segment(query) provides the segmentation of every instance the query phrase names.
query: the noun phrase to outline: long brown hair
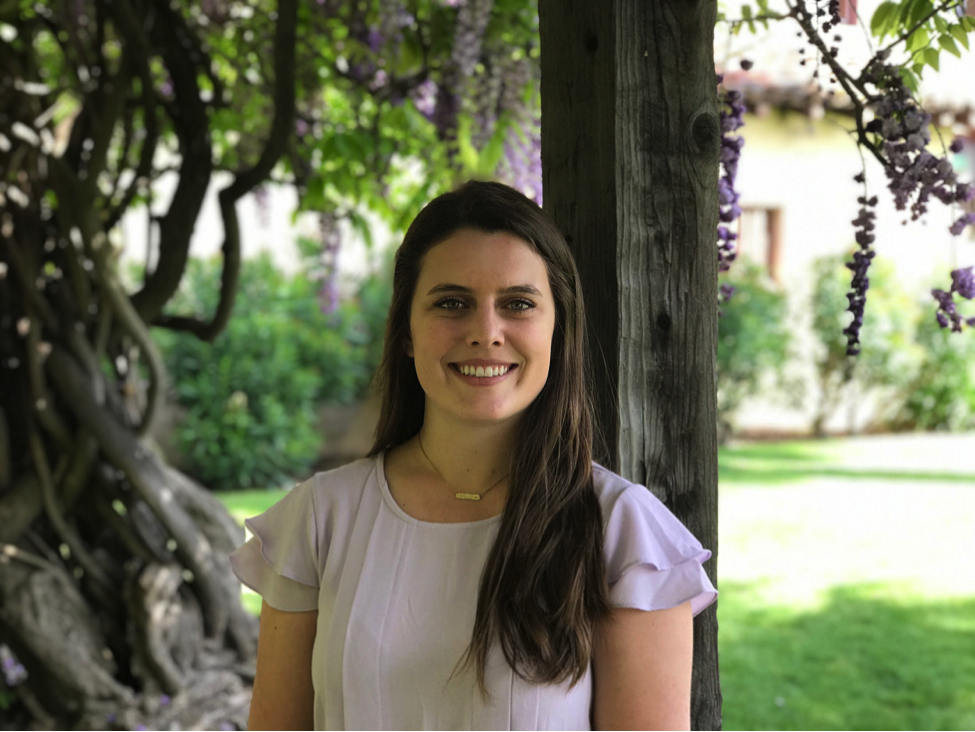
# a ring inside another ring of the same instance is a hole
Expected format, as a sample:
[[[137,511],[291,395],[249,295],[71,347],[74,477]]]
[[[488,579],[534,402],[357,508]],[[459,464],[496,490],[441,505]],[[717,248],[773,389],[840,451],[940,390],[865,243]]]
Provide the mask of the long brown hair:
[[[472,181],[433,200],[415,217],[396,255],[392,298],[377,383],[382,390],[382,412],[370,456],[392,448],[416,436],[423,424],[425,396],[404,345],[410,334],[410,308],[425,253],[462,228],[509,233],[527,242],[545,263],[557,310],[547,382],[520,420],[510,467],[508,497],[497,536],[481,577],[473,635],[465,660],[476,668],[478,683],[484,691],[485,665],[491,643],[498,641],[506,659],[520,676],[535,683],[576,682],[586,673],[591,658],[594,624],[609,613],[603,549],[602,515],[592,482],[592,426],[585,374],[585,320],[581,284],[571,253],[560,230],[534,202],[512,188],[496,183]]]

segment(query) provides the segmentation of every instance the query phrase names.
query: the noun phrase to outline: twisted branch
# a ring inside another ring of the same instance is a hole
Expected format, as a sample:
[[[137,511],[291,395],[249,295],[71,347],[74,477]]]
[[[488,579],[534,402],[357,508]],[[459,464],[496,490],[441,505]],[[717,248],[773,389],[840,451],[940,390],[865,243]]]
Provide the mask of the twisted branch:
[[[295,76],[297,9],[297,0],[279,0],[274,48],[275,70],[275,115],[267,142],[257,163],[251,168],[238,174],[232,183],[218,194],[225,235],[222,247],[223,261],[219,299],[214,316],[210,321],[202,321],[192,317],[160,315],[153,321],[154,325],[176,331],[190,332],[203,341],[212,341],[225,327],[232,313],[239,278],[240,264],[240,235],[235,203],[268,177],[274,166],[285,152],[294,126],[295,104]]]

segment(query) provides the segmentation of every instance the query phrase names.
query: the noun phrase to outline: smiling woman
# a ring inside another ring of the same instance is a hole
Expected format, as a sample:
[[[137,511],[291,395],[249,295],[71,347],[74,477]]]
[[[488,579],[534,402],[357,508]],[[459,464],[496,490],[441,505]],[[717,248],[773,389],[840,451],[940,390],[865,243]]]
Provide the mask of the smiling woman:
[[[472,182],[431,202],[413,222],[397,255],[392,299],[378,380],[383,392],[382,414],[371,456],[338,470],[318,474],[248,525],[255,536],[231,557],[238,577],[265,597],[250,727],[314,726],[318,729],[494,729],[685,728],[689,725],[691,618],[717,596],[700,565],[711,555],[650,492],[593,463],[591,421],[584,373],[585,323],[580,281],[563,235],[534,202],[504,185]]]

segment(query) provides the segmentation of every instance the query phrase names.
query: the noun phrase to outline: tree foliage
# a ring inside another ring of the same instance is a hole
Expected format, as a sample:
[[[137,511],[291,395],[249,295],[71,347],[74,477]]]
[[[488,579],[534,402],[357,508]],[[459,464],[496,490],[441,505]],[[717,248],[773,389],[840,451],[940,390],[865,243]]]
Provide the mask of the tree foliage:
[[[820,95],[844,94],[849,101],[855,126],[854,140],[862,155],[873,157],[880,165],[897,209],[907,211],[913,221],[924,216],[932,199],[952,208],[958,214],[949,231],[956,236],[975,223],[975,213],[958,210],[975,199],[975,184],[960,180],[949,159],[949,152],[958,152],[964,143],[960,138],[947,143],[932,139],[931,118],[919,100],[919,81],[927,67],[937,71],[942,50],[960,56],[959,44],[968,49],[968,36],[975,30],[975,17],[969,16],[967,0],[909,0],[881,3],[869,23],[857,16],[857,4],[851,0],[822,2],[806,0],[758,1],[756,10],[749,4],[743,4],[741,19],[720,18],[734,34],[747,27],[754,34],[759,23],[767,29],[770,21],[795,22],[810,51],[800,63],[809,64],[810,80]],[[865,165],[855,179],[862,186],[861,209],[853,224],[858,249],[847,266],[852,272],[848,310],[854,316],[843,332],[847,337],[847,355],[854,356],[860,353],[860,338],[870,281],[868,274],[875,255],[877,196],[873,194]],[[972,267],[953,270],[949,289],[934,289],[931,294],[939,306],[936,316],[940,326],[959,332],[966,326],[975,326],[975,317],[963,318],[957,309],[955,295],[968,300],[975,298],[975,275]],[[872,52],[862,68],[848,68],[838,59],[842,37],[835,32],[842,23],[862,25]]]

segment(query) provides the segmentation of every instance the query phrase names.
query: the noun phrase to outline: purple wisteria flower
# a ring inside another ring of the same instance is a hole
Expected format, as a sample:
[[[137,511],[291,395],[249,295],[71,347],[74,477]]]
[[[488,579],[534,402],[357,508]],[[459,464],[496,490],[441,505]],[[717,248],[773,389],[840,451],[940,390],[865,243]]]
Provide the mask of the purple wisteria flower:
[[[386,71],[380,68],[374,75],[369,87],[371,91],[376,91],[385,86],[388,82],[388,75]]]
[[[410,96],[417,110],[428,119],[432,118],[436,106],[437,94],[437,85],[432,79],[426,79],[410,91]]]
[[[952,284],[952,291],[969,300],[975,298],[975,273],[973,273],[975,266],[962,269],[957,269],[951,272]]]
[[[874,210],[878,203],[877,196],[868,198],[864,195],[857,200],[861,205],[857,218],[852,221],[856,231],[855,239],[860,249],[853,256],[853,261],[845,264],[853,274],[851,282],[851,291],[847,293],[848,303],[847,311],[852,313],[853,319],[843,332],[847,337],[847,355],[854,356],[860,353],[859,333],[863,323],[869,280],[868,271],[876,252],[871,248],[875,240],[876,214]],[[865,174],[861,173],[855,176],[855,181],[866,186]]]
[[[970,300],[975,299],[975,266],[953,270],[951,274],[952,284],[949,292],[939,289],[934,289],[930,292],[938,305],[936,316],[937,321],[942,328],[951,327],[952,332],[961,332],[963,323],[971,327],[975,327],[975,317],[963,318],[957,311],[954,297],[956,293],[962,298]]]
[[[968,213],[963,215],[953,223],[949,228],[950,234],[957,236],[961,235],[965,228],[970,225],[975,225],[975,213]]]
[[[367,34],[367,45],[373,53],[378,52],[383,43],[383,37],[378,28],[370,28]]]
[[[338,256],[342,242],[341,231],[337,220],[333,215],[324,213],[319,216],[319,225],[322,242],[322,252],[320,258],[322,268],[320,276],[322,281],[318,294],[320,310],[324,315],[332,315],[339,308],[339,293],[337,280],[338,270]]]
[[[28,677],[28,673],[25,668],[19,661],[13,653],[6,645],[0,644],[0,671],[2,671],[4,681],[8,687],[12,688],[20,684]]]
[[[728,90],[723,99],[724,104],[719,112],[721,125],[720,156],[721,174],[718,181],[719,219],[720,223],[717,230],[719,267],[720,272],[727,272],[736,257],[736,244],[737,235],[726,225],[740,218],[739,193],[734,189],[741,149],[744,145],[744,139],[739,135],[733,134],[744,125],[743,117],[746,110],[741,93],[736,90]],[[734,291],[733,287],[721,291],[718,302],[726,302]],[[719,84],[724,79],[719,76]]]
[[[541,205],[543,201],[542,188],[541,144],[540,120],[536,119],[522,127],[511,125],[504,143],[504,155],[498,169],[498,176],[507,183]]]
[[[884,167],[888,180],[888,186],[898,210],[910,209],[912,220],[916,220],[926,213],[929,200],[933,197],[947,205],[970,200],[972,193],[971,186],[960,182],[950,162],[931,153],[927,148],[931,140],[930,126],[931,116],[919,107],[904,82],[898,66],[887,64],[884,54],[879,54],[864,70],[863,81],[876,89],[878,101],[873,105],[874,119],[865,125],[865,131],[874,135],[874,144],[884,160]],[[953,153],[961,150],[960,138],[954,140],[949,148]],[[951,228],[953,234],[959,233],[968,224],[960,224]]]

